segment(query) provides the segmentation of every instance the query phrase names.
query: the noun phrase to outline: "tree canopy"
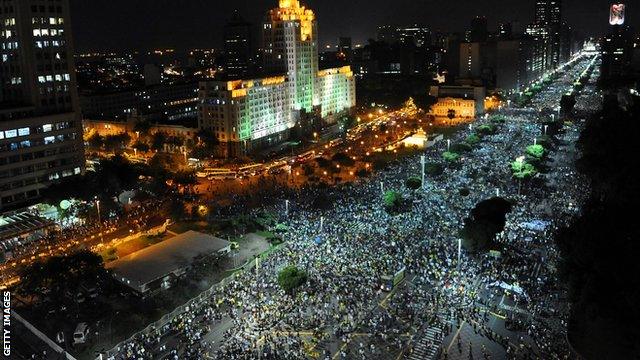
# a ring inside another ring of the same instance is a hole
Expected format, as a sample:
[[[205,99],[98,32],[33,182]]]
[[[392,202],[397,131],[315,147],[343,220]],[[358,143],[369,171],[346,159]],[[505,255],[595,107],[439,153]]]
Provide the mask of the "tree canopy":
[[[496,234],[500,232],[504,228],[506,220],[506,214],[510,212],[512,208],[512,204],[505,199],[497,197],[480,202],[476,206],[471,212],[471,217],[464,219],[464,226],[460,234],[464,248],[471,252],[478,252],[487,250],[492,246]]]
[[[446,161],[451,162],[456,162],[460,159],[460,155],[458,153],[450,151],[448,151],[443,153],[443,157]]]
[[[305,271],[300,269],[295,266],[287,266],[281,270],[278,274],[277,280],[279,285],[286,293],[293,294],[295,290],[302,286],[307,280],[308,276]]]
[[[413,176],[415,177],[411,177],[406,180],[406,186],[411,189],[414,190],[418,189],[422,186],[422,182],[421,178],[417,177]]]

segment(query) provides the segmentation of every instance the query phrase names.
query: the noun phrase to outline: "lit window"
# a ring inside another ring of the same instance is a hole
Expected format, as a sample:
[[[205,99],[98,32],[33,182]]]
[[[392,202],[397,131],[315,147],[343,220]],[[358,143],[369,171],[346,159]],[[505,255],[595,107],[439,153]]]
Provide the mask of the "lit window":
[[[39,75],[38,80],[40,83],[44,83],[46,82],[46,78],[44,76],[40,76]]]
[[[33,36],[41,36],[41,34],[40,29],[34,29],[33,32]]]
[[[56,74],[55,76],[55,80],[58,81],[62,81],[62,75],[60,74]]]
[[[44,138],[44,144],[46,145],[51,144],[55,142],[55,137],[53,136],[49,136]]]
[[[17,136],[17,130],[15,129],[11,129],[13,130],[8,130],[4,132],[6,138],[13,138]]]
[[[48,36],[49,34],[49,30],[47,29],[41,29],[41,35],[44,36]]]
[[[30,134],[30,130],[27,126],[26,128],[19,128],[18,131],[18,135],[21,136],[28,136]]]
[[[43,132],[48,132],[52,131],[52,124],[45,124],[42,126]]]
[[[49,18],[49,24],[52,25],[56,25],[57,23],[57,19],[55,18]]]
[[[46,79],[48,82],[52,82],[53,80],[53,76],[51,75],[46,75]]]

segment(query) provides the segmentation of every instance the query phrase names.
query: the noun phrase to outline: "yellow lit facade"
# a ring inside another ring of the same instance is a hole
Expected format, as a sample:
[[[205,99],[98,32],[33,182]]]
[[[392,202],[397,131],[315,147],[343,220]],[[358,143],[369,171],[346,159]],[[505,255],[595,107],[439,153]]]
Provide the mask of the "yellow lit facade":
[[[449,97],[444,98],[440,98],[437,103],[432,106],[430,114],[431,114],[437,117],[449,117],[449,111],[453,109],[456,118],[474,118],[476,115],[476,101],[472,99],[464,99]]]
[[[355,79],[349,66],[333,69],[319,70],[318,63],[317,24],[314,12],[302,6],[298,0],[279,0],[279,7],[268,12],[262,27],[264,69],[266,73],[277,75],[262,78],[224,82],[205,82],[200,85],[200,100],[199,127],[213,131],[221,142],[232,142],[241,148],[240,153],[260,147],[274,145],[287,139],[289,131],[304,114],[317,114],[329,122],[334,121],[337,115],[355,107]]]

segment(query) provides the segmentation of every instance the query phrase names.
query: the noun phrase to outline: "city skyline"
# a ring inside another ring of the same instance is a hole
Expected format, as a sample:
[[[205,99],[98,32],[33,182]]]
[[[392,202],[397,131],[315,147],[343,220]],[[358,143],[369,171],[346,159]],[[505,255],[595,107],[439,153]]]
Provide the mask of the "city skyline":
[[[170,47],[180,49],[221,46],[224,25],[237,9],[248,22],[260,24],[271,4],[252,0],[242,0],[231,3],[207,3],[201,0],[187,0],[182,2],[180,7],[176,8],[166,1],[138,0],[130,4],[122,0],[107,1],[102,0],[90,1],[71,0],[71,7],[77,52],[108,50],[144,50],[162,47]],[[339,36],[351,36],[356,44],[365,44],[368,38],[375,38],[377,27],[385,24],[398,25],[421,24],[434,30],[447,32],[456,31],[462,33],[469,28],[471,19],[475,16],[487,16],[490,30],[495,30],[499,22],[518,21],[523,28],[534,18],[535,1],[523,1],[516,4],[505,0],[496,0],[481,2],[460,1],[441,4],[432,0],[420,3],[404,0],[391,3],[378,0],[372,2],[352,1],[336,7],[334,2],[310,0],[303,4],[315,10],[319,19],[320,45],[336,44]],[[563,17],[577,31],[587,36],[600,34],[606,31],[610,2],[601,0],[580,1],[576,0],[563,0]],[[632,6],[627,9],[627,18],[637,18],[638,8]],[[452,18],[441,14],[458,14]],[[146,14],[147,18],[143,20],[141,14]]]

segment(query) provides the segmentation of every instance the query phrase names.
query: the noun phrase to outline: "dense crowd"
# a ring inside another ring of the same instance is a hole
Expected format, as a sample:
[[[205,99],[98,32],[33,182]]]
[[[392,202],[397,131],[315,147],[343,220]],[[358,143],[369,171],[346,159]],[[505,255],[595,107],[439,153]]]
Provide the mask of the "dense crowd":
[[[212,296],[177,316],[168,324],[121,346],[115,359],[305,359],[316,350],[322,359],[330,359],[335,352],[342,359],[370,359],[402,351],[428,328],[437,327],[448,333],[463,320],[473,325],[473,331],[503,346],[508,358],[566,359],[570,353],[565,340],[566,313],[554,266],[558,258],[552,239],[553,232],[576,214],[586,189],[573,167],[572,150],[580,130],[580,124],[568,125],[558,136],[557,150],[550,158],[551,170],[537,180],[522,184],[512,179],[509,164],[523,154],[525,147],[544,132],[536,112],[506,113],[507,121],[499,125],[496,134],[485,136],[473,151],[463,155],[458,164],[447,164],[443,175],[428,178],[422,189],[410,190],[404,184],[409,175],[420,175],[420,154],[396,160],[388,169],[360,182],[321,189],[304,187],[296,190],[282,190],[278,196],[266,194],[271,200],[280,199],[265,209],[280,213],[289,229],[284,235],[286,242],[280,250],[214,292]],[[507,198],[513,205],[504,229],[496,238],[504,250],[500,256],[462,254],[459,261],[458,240],[463,221],[478,202],[496,196]],[[276,282],[277,272],[290,264],[307,271],[309,281],[293,294],[285,293]],[[505,312],[496,299],[506,294],[514,301],[506,323],[520,335],[508,336],[497,332],[486,324],[491,312]],[[405,268],[408,283],[392,297],[381,289],[381,277],[395,274]],[[382,205],[382,188],[401,192],[406,203],[398,213],[390,214]],[[445,163],[441,155],[448,145],[442,142],[424,152],[429,161]],[[485,119],[457,132],[451,139],[452,143],[463,141],[478,126],[490,121]],[[535,99],[534,107],[556,108],[558,88],[554,99],[544,93]],[[457,345],[448,352],[461,352],[473,344],[462,342],[458,336]],[[291,202],[291,211],[285,216],[284,198]],[[560,84],[571,84],[569,73],[560,79]],[[491,357],[483,344],[482,352],[485,358]],[[238,199],[237,210],[243,210],[242,199]],[[469,195],[462,195],[460,189],[469,189]],[[443,358],[449,358],[445,348],[441,353]],[[318,204],[318,198],[327,199],[325,204]],[[356,335],[357,331],[367,333],[366,337]]]

